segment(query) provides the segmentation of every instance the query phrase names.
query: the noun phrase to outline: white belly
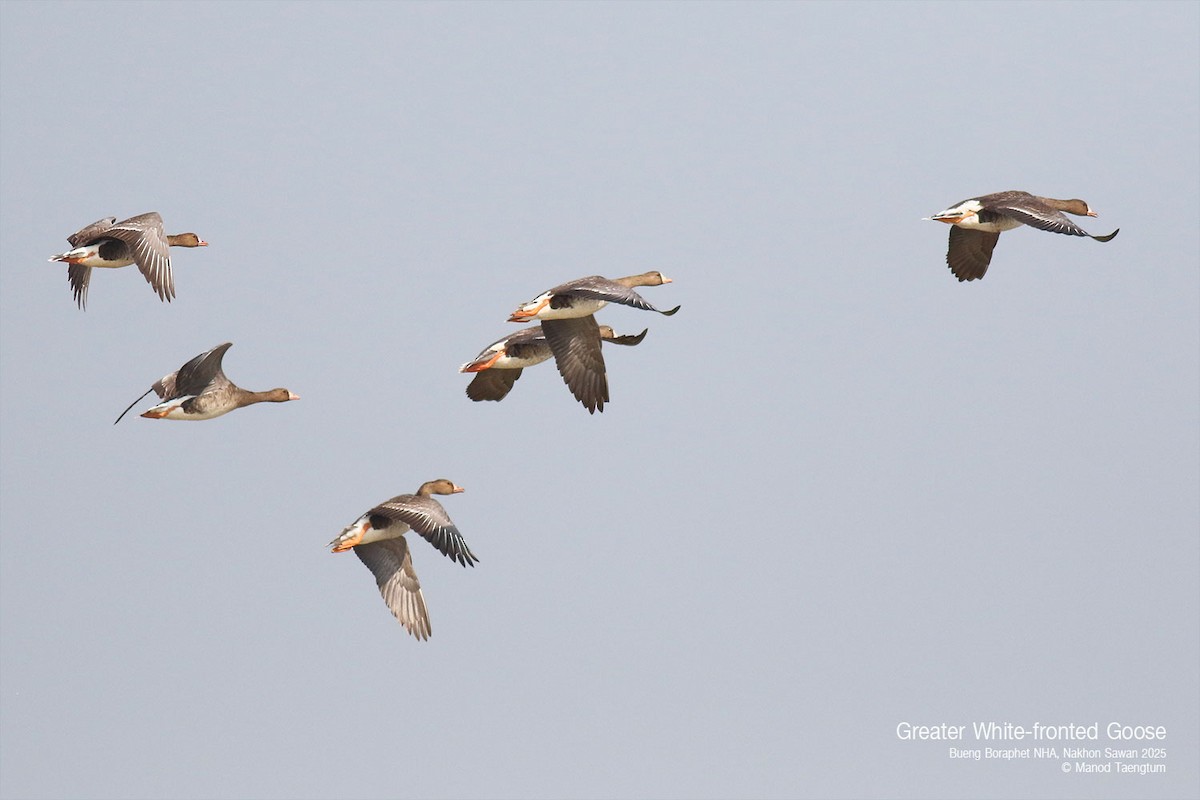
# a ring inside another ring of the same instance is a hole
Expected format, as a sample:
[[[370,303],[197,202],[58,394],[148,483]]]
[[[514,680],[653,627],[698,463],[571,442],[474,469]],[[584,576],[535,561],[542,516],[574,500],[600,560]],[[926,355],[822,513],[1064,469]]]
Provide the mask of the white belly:
[[[607,301],[586,299],[576,299],[571,306],[562,308],[551,308],[549,303],[536,314],[538,319],[547,320],[577,318],[591,315],[608,305]]]
[[[975,230],[992,233],[998,233],[1014,229],[1025,224],[1013,218],[1003,216],[992,222],[981,222],[977,215],[972,215],[954,224],[961,228]]]
[[[534,357],[529,357],[519,358],[507,355],[503,355],[492,364],[491,368],[496,369],[517,369],[529,367],[539,364],[549,359],[552,355],[547,347],[545,354]]]
[[[225,408],[213,409],[198,413],[194,412],[188,413],[182,407],[183,403],[193,398],[189,396],[161,403],[149,409],[141,415],[153,418],[163,418],[175,420],[205,420],[215,418],[229,412],[233,408]]]
[[[369,514],[355,521],[352,525],[347,527],[337,539],[342,540],[348,538],[362,528],[367,528],[358,544],[365,544],[382,540],[398,538],[402,536],[409,530],[409,526],[403,522],[394,521],[384,529],[377,529],[369,526]]]
[[[105,268],[118,268],[128,266],[136,262],[127,257],[111,260],[102,258],[95,246],[89,246],[74,249],[54,258],[54,260],[67,261],[74,259],[78,259],[75,263],[83,266]]]

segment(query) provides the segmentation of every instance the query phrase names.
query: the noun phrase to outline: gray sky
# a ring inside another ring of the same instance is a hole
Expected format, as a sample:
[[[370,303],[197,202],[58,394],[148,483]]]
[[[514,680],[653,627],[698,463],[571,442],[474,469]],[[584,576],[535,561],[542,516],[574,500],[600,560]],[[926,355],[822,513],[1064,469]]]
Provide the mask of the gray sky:
[[[0,5],[0,425],[0,793],[5,798],[763,797],[1183,797],[1197,794],[1200,465],[1198,4],[73,4],[6,2]],[[612,404],[589,417],[548,364],[528,371],[503,404],[471,404],[457,367],[505,332],[512,308],[565,279],[651,270],[675,279],[643,294],[674,318],[614,307],[600,317],[623,334],[651,329],[641,347],[607,349]],[[465,571],[416,538],[411,549],[431,613],[433,639],[418,643],[387,612],[365,567],[322,546],[371,505],[444,475],[468,490],[442,501],[482,563]],[[1108,722],[1166,726],[1166,775],[1064,775],[1060,759],[950,760],[947,742],[898,740],[901,723],[1099,724],[1102,747]],[[1108,245],[1023,228],[1003,235],[985,280],[959,285],[944,266],[947,226],[920,219],[972,195],[1008,189],[1086,199],[1101,214],[1085,228],[1122,234]],[[173,254],[178,299],[164,305],[133,268],[95,274],[86,313],[75,309],[62,265],[45,262],[84,223],[152,211],[212,246]],[[247,389],[290,388],[302,401],[252,407],[201,425],[114,417],[157,378],[224,340],[226,373]]]

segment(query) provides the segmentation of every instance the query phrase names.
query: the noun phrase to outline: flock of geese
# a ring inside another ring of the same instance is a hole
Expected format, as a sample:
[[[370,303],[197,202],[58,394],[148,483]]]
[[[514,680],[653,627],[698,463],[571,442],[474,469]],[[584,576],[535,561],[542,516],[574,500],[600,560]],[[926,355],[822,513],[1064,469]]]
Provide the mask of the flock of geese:
[[[623,336],[597,322],[594,315],[610,302],[670,316],[680,309],[658,310],[634,290],[672,282],[658,271],[614,279],[592,276],[570,281],[546,291],[514,310],[509,322],[539,322],[494,341],[459,371],[475,375],[465,391],[471,401],[499,401],[508,395],[524,369],[553,358],[566,387],[590,413],[602,412],[609,395],[602,343],[637,346],[649,332]],[[371,571],[386,605],[407,631],[422,641],[431,635],[428,613],[405,537],[409,529],[417,532],[441,553],[465,567],[479,562],[440,503],[431,496],[461,493],[465,490],[446,478],[424,482],[414,494],[399,494],[364,513],[329,543],[335,553],[352,549]],[[1040,197],[1021,191],[1006,191],[973,198],[926,218],[951,224],[946,263],[960,282],[983,278],[1001,232],[1025,225],[1056,233],[1110,241],[1120,229],[1102,237],[1087,233],[1064,215],[1098,216],[1085,201]],[[161,215],[151,212],[118,222],[114,216],[96,221],[68,237],[72,249],[49,260],[68,263],[68,279],[78,308],[85,309],[92,268],[121,268],[135,263],[162,301],[170,301],[175,295],[169,247],[207,247],[194,232],[166,235]],[[197,356],[159,380],[120,414],[117,423],[152,390],[161,401],[140,415],[152,419],[207,420],[259,402],[288,402],[299,397],[284,387],[256,393],[240,388],[225,376],[221,362],[232,343],[227,342]]]

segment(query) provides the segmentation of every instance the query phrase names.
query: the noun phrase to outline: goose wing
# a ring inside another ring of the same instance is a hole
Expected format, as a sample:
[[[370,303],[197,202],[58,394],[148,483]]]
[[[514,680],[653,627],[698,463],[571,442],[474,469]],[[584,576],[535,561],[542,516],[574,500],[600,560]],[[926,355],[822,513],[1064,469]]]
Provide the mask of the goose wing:
[[[79,308],[83,310],[86,306],[87,294],[92,270],[90,266],[78,264],[68,264],[68,279],[72,289],[74,298]]]
[[[523,370],[519,368],[511,369],[496,369],[492,368],[477,373],[466,389],[467,396],[473,401],[500,401],[510,392],[516,382],[520,377]]]
[[[950,269],[960,282],[978,279],[983,277],[990,263],[993,251],[1000,234],[951,226],[946,260]]]
[[[546,355],[547,341],[540,324],[519,330],[504,339],[506,355],[516,359],[533,359],[541,357],[549,357]]]
[[[648,328],[643,330],[640,334],[634,335],[616,335],[603,341],[608,343],[626,346],[636,346],[644,339],[648,332]]]
[[[1118,229],[1107,235],[1092,235],[1075,223],[1061,211],[1038,202],[1031,202],[1006,205],[990,206],[992,210],[1018,220],[1031,227],[1055,233],[1090,238],[1102,242],[1110,241],[1119,233]]]
[[[232,342],[226,342],[192,359],[175,372],[165,377],[154,385],[155,390],[163,400],[169,400],[184,396],[196,396],[202,394],[211,386],[219,387],[232,384],[222,371],[222,362],[225,352],[232,346]]]
[[[121,240],[128,246],[134,261],[144,276],[163,300],[169,301],[175,296],[168,243],[161,217],[157,212],[150,212],[114,224],[103,232],[104,236]]]
[[[1091,236],[1087,232],[1077,225],[1062,212],[1040,201],[1035,197],[1026,193],[1010,192],[1000,199],[994,199],[986,204],[986,210],[1010,217],[1037,229],[1074,236]]]
[[[564,284],[551,290],[556,297],[569,295],[585,299],[596,300],[625,305],[644,310],[652,311],[670,316],[679,310],[679,306],[667,311],[661,311],[647,301],[633,289],[617,282],[598,276],[590,276]]]
[[[409,633],[422,640],[428,639],[431,631],[427,610],[418,578],[413,568],[407,541],[401,537],[356,546],[352,549],[374,575],[383,600],[395,617]]]
[[[371,509],[371,514],[379,514],[408,525],[444,555],[464,566],[473,566],[479,559],[474,555],[440,503],[430,498],[417,495],[400,495]]]
[[[71,244],[72,248],[82,247],[95,241],[96,239],[101,238],[104,233],[116,223],[116,217],[107,217],[92,223],[86,226],[75,233],[67,237],[68,242]]]
[[[609,400],[605,363],[601,351],[601,341],[599,327],[593,315],[584,317],[542,321],[542,327],[555,358],[557,369],[574,397],[578,400],[592,413],[603,410],[604,403]]]

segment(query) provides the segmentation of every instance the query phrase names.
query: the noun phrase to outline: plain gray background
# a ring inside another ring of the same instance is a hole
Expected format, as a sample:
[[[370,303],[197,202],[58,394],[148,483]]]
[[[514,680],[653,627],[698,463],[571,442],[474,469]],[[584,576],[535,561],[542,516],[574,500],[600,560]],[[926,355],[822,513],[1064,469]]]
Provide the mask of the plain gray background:
[[[1194,3],[994,4],[141,4],[0,4],[2,488],[0,793],[6,798],[763,797],[1185,797],[1197,794],[1200,475],[1199,6]],[[469,403],[457,367],[507,331],[512,308],[565,279],[654,269],[676,281],[643,294],[675,318],[611,307],[600,318],[626,334],[651,328],[642,346],[607,350],[612,404],[593,417],[571,398],[550,364],[529,370],[502,404]],[[360,562],[323,545],[371,505],[444,475],[468,490],[443,502],[482,563],[467,571],[413,540],[435,635],[422,644],[394,622]],[[895,725],[986,722],[1166,725],[1167,775],[1062,775],[1059,760],[953,761],[943,743],[898,741]],[[944,265],[948,227],[920,219],[972,195],[1009,189],[1087,200],[1102,216],[1080,221],[1093,233],[1123,232],[1108,245],[1023,228],[1003,235],[985,280],[959,285]],[[178,299],[162,304],[134,268],[95,273],[87,312],[74,308],[63,265],[46,263],[84,223],[154,210],[212,246],[173,253]],[[196,424],[114,417],[157,378],[228,339],[227,374],[248,389],[287,387],[303,398]]]

